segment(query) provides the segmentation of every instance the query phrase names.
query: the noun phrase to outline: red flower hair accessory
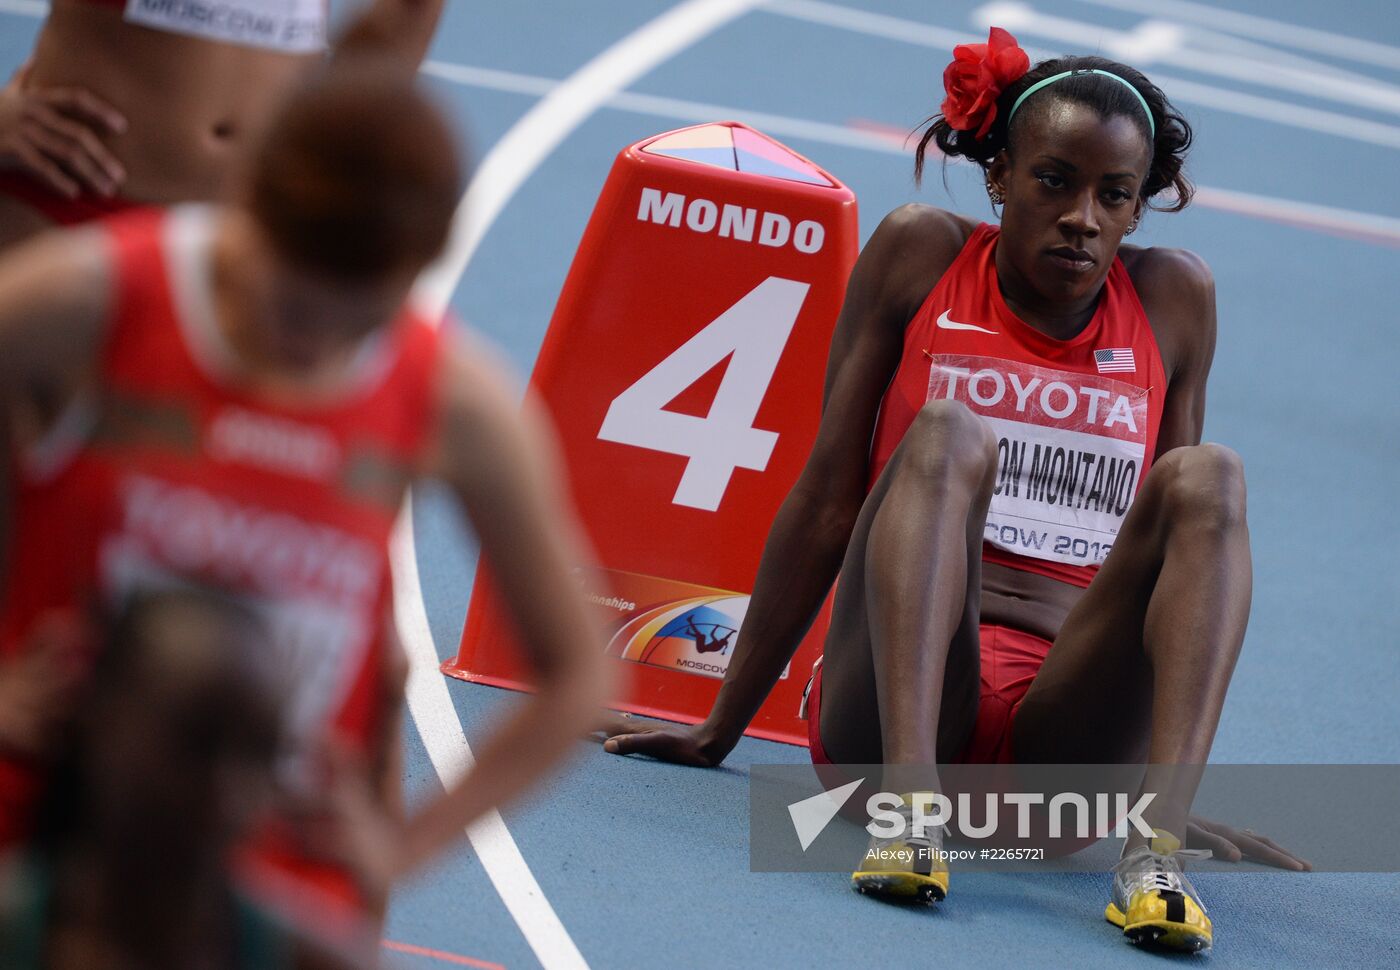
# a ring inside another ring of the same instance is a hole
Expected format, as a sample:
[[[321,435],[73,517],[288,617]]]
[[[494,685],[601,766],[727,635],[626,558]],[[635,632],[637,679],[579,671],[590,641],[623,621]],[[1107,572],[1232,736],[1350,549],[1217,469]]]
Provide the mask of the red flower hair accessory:
[[[975,140],[983,140],[997,116],[997,99],[1003,90],[1029,71],[1029,58],[1010,33],[1000,27],[991,27],[988,43],[957,45],[954,49],[954,59],[944,70],[945,99],[940,109],[951,128],[958,131],[973,131]]]

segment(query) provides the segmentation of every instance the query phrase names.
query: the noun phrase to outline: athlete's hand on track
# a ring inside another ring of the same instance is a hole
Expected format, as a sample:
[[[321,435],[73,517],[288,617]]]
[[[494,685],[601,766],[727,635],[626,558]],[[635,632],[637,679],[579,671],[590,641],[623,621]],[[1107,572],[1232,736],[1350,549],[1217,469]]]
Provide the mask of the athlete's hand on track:
[[[47,752],[59,728],[72,713],[74,696],[83,678],[84,648],[80,630],[75,622],[56,614],[40,621],[23,652],[0,662],[0,750],[26,757],[39,757]]]
[[[704,723],[697,725],[684,725],[658,721],[637,719],[627,714],[608,716],[599,730],[605,737],[604,750],[618,755],[640,754],[659,760],[696,767],[713,767],[719,765],[731,748],[721,750],[710,730]]]
[[[1284,869],[1299,871],[1312,871],[1312,865],[1266,837],[1247,829],[1238,829],[1228,825],[1194,816],[1189,818],[1186,848],[1211,850],[1214,858],[1235,862],[1245,859]]]
[[[0,91],[0,166],[20,169],[65,198],[76,198],[85,191],[104,196],[114,196],[126,179],[125,169],[102,140],[102,136],[121,133],[126,127],[126,119],[110,105],[83,88],[67,87],[36,89],[23,87],[24,68]]]

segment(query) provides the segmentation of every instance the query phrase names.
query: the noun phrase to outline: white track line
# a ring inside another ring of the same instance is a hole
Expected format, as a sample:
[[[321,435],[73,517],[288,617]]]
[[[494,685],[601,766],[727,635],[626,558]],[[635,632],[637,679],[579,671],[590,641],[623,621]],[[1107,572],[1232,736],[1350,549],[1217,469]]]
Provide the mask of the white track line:
[[[0,12],[32,17],[37,18],[42,18],[46,16],[48,11],[48,4],[42,0],[0,0]]]
[[[1153,70],[1152,78],[1175,101],[1194,104],[1312,132],[1323,132],[1390,148],[1400,148],[1400,127],[1327,110],[1316,109],[1282,100],[1162,75]],[[947,53],[957,44],[986,42],[985,36],[940,27],[904,18],[869,12],[819,0],[765,0],[760,9],[768,13],[924,47]],[[1034,62],[1061,53],[1027,46],[1026,51]],[[1095,38],[1085,35],[1082,41],[1092,47]]]
[[[1202,83],[1154,74],[1154,79],[1174,100],[1313,132],[1321,132],[1394,149],[1400,148],[1400,126],[1384,123]],[[960,31],[815,0],[756,0],[747,6],[757,6],[773,14],[949,52],[956,44],[981,42],[984,38]],[[1190,8],[1224,15],[1218,26],[1242,29],[1257,20],[1276,29],[1258,32],[1258,36],[1273,36],[1294,46],[1345,56],[1344,45],[1353,41],[1340,35],[1320,34],[1318,44],[1307,45],[1301,41],[1315,32],[1294,25],[1231,14],[1197,4],[1178,2],[1171,9],[1183,19],[1205,19],[1186,16]],[[544,92],[535,87],[516,88],[499,80],[517,74],[431,61],[424,65],[425,72],[462,83],[539,96]],[[1400,62],[1400,49],[1358,41],[1356,59],[1387,66]],[[0,0],[0,11],[42,17],[48,6],[39,0]],[[1157,0],[1080,0],[1110,7],[1148,12]],[[1025,48],[1034,60],[1056,56],[1056,52],[1029,47]],[[472,237],[471,227],[459,224],[454,231]],[[475,241],[465,250],[469,259]],[[1314,64],[1313,70],[1326,70]]]
[[[810,140],[822,143],[900,155],[909,153],[892,142],[884,133],[874,134],[859,128],[757,111],[745,108],[618,90],[602,106],[614,110],[679,121],[700,123],[727,120],[741,121],[767,133]],[[453,83],[509,93],[544,96],[560,83],[554,79],[434,61],[423,64],[422,73]]]
[[[1114,30],[1091,22],[1052,15],[1019,0],[993,0],[971,12],[974,22],[985,28],[996,25],[1020,35],[1023,31],[1038,37],[1102,50],[1109,56],[1145,69],[1154,61],[1237,82],[1274,88],[1294,94],[1329,100],[1347,107],[1366,108],[1400,114],[1400,88],[1373,76],[1339,76],[1335,71],[1317,71],[1282,62],[1266,50],[1264,56],[1240,53],[1227,57],[1191,45],[1180,27],[1161,20],[1143,22],[1132,30]],[[1151,49],[1141,44],[1147,26],[1166,41]]]
[[[647,23],[608,48],[546,94],[492,147],[476,170],[454,218],[454,232],[445,256],[422,279],[414,297],[431,320],[440,320],[478,244],[516,191],[570,133],[623,88],[718,28],[747,12],[758,0],[687,0]],[[472,754],[439,668],[440,659],[426,615],[416,557],[410,499],[401,511],[391,546],[396,616],[401,636],[410,659],[407,702],[433,765],[444,785],[451,784],[472,766]],[[492,810],[466,832],[491,881],[545,970],[585,968],[587,963],[550,904],[498,812]]]
[[[719,120],[741,121],[768,134],[810,140],[822,143],[902,155],[910,154],[900,147],[891,147],[887,138],[871,134],[858,128],[735,107],[629,92],[620,92],[607,103],[609,109],[687,122],[711,122]]]
[[[897,154],[908,154],[903,149],[890,147],[889,138],[848,126],[756,111],[745,108],[619,90],[608,98],[603,108],[686,122],[741,121],[768,133],[806,139],[824,143]],[[550,78],[474,67],[430,60],[421,67],[424,74],[457,84],[516,94],[545,96],[561,82]]]
[[[788,116],[753,111],[745,108],[621,91],[609,98],[605,108],[685,122],[702,122],[723,119],[742,121],[768,133],[826,144],[906,157],[913,153],[908,134],[891,126],[839,125]],[[1194,205],[1393,247],[1400,247],[1400,219],[1372,213],[1198,185]],[[430,61],[423,69],[426,74],[465,85],[506,92],[541,95],[559,83],[549,78]]]
[[[446,306],[454,288],[485,233],[518,188],[570,133],[619,91],[703,37],[756,6],[759,0],[687,0],[641,27],[584,65],[527,112],[492,148],[480,164],[457,213],[448,256],[426,276],[423,296],[432,305]]]
[[[1349,60],[1359,61],[1400,70],[1400,48],[1354,37],[1330,33],[1299,25],[1229,10],[1188,0],[1079,0],[1084,3],[1138,13],[1157,18],[1169,18],[1184,22],[1193,22],[1212,28]],[[1393,11],[1378,12],[1378,16],[1393,16]]]
[[[1206,186],[1198,186],[1193,203],[1210,208],[1393,247],[1400,247],[1400,219],[1310,203],[1287,200]]]

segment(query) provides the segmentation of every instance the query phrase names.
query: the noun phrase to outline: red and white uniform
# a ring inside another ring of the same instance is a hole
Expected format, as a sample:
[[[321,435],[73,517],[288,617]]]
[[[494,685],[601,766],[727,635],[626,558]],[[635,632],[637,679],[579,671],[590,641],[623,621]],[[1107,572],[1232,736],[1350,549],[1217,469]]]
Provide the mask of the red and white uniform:
[[[1125,267],[1115,256],[1094,316],[1080,334],[1068,340],[1052,339],[1020,320],[1007,306],[997,283],[994,255],[999,228],[984,223],[975,230],[908,326],[899,368],[884,397],[871,452],[871,483],[879,476],[921,406],[936,398],[957,400],[991,424],[998,440],[997,476],[984,535],[984,560],[1038,573],[1085,587],[1112,546],[1125,514],[1153,459],[1167,383],[1156,341]]]
[[[365,341],[334,401],[308,405],[267,400],[243,388],[215,320],[210,277],[213,210],[195,206],[143,212],[109,222],[114,288],[98,383],[100,391],[83,436],[43,481],[25,482],[4,612],[0,616],[0,649],[21,649],[29,627],[49,609],[81,609],[99,598],[112,603],[134,589],[195,580],[243,595],[268,621],[283,669],[294,758],[285,766],[293,779],[302,772],[295,759],[333,731],[352,746],[367,746],[379,726],[385,619],[391,603],[387,542],[433,418],[432,391],[440,347],[437,330],[408,312]]]
[[[1116,256],[1108,273],[1096,311],[1086,327],[1069,341],[1050,338],[1014,316],[1001,294],[994,262],[999,227],[983,223],[974,231],[906,328],[902,358],[884,397],[871,449],[870,485],[878,479],[921,408],[932,399],[958,400],[990,424],[997,438],[997,474],[984,533],[983,559],[1086,587],[1111,548],[1154,455],[1167,383],[1156,341],[1128,273]],[[966,749],[943,754],[967,763],[1013,762],[1012,726],[1019,707],[1052,643],[1023,630],[985,624],[980,628],[981,680],[978,714]],[[818,765],[830,763],[820,737],[821,668],[809,686],[809,740],[812,759]]]

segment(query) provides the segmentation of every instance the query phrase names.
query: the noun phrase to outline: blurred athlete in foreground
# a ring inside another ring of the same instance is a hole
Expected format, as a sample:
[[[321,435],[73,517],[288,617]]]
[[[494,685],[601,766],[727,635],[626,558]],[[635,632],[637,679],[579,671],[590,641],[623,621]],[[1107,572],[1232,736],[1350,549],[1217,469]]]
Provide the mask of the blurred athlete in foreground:
[[[192,591],[136,596],[107,634],[95,671],[46,787],[42,824],[33,842],[0,861],[0,964],[8,970],[179,970],[288,970],[371,966],[377,953],[373,938],[360,938],[355,956],[334,954],[263,912],[230,879],[231,855],[272,803],[283,685],[263,627],[249,611],[226,599]]]
[[[52,0],[30,60],[0,92],[0,251],[54,225],[71,225],[141,206],[223,198],[236,166],[256,141],[278,103],[299,80],[327,59],[329,0],[222,0],[217,4],[147,0]],[[416,66],[427,49],[445,0],[370,0],[333,45],[337,55],[374,51]],[[0,396],[14,396],[9,424],[0,429],[24,453],[41,440],[71,396],[72,386],[33,382],[23,387],[0,385]],[[22,470],[0,460],[0,492],[22,490],[27,484]],[[14,525],[0,516],[0,547]]]
[[[602,638],[571,574],[589,558],[564,504],[549,438],[532,405],[521,412],[495,358],[421,319],[405,306],[411,284],[444,243],[460,189],[458,155],[448,127],[400,67],[347,60],[310,83],[278,116],[230,207],[177,207],[41,237],[0,264],[0,382],[85,378],[84,404],[46,458],[48,483],[24,500],[0,625],[0,649],[14,650],[52,610],[80,607],[90,596],[192,578],[246,595],[264,612],[294,674],[288,686],[292,757],[283,776],[309,792],[318,788],[312,754],[331,735],[371,760],[399,739],[391,716],[403,694],[403,665],[384,632],[391,600],[387,542],[408,485],[418,475],[436,475],[454,490],[494,564],[533,665],[536,689],[477,751],[476,766],[454,791],[413,813],[385,854],[389,878],[421,863],[483,811],[519,794],[559,761],[607,694]],[[328,881],[345,896],[343,878]]]
[[[29,62],[0,93],[0,249],[53,224],[69,225],[138,205],[216,199],[228,187],[236,162],[256,140],[281,98],[327,55],[328,0],[224,0],[217,6],[149,0],[53,0]],[[415,66],[427,49],[444,0],[374,0],[336,46],[392,54]]]
[[[994,27],[988,44],[959,46],[945,74],[947,97],[918,149],[918,168],[929,145],[982,166],[993,205],[1004,205],[1000,227],[918,204],[891,212],[872,236],[853,271],[830,353],[821,429],[808,463],[773,524],[733,662],[709,719],[696,727],[612,727],[609,749],[694,764],[717,764],[730,751],[780,675],[840,570],[830,632],[810,693],[811,752],[814,762],[933,766],[941,759],[973,763],[1151,764],[1145,784],[1160,795],[1143,814],[1156,836],[1131,833],[1113,882],[1108,917],[1131,938],[1191,950],[1211,945],[1212,925],[1181,872],[1179,848],[1188,837],[1230,859],[1244,855],[1292,869],[1305,865],[1263,838],[1189,817],[1199,773],[1171,769],[1206,764],[1250,611],[1251,565],[1242,465],[1230,449],[1200,442],[1217,324],[1212,276],[1200,258],[1186,251],[1120,245],[1161,192],[1180,210],[1192,195],[1181,169],[1191,130],[1157,87],[1132,67],[1094,57],[1063,57],[1033,66],[1008,33]],[[863,892],[942,899],[948,888],[947,864],[881,862],[887,844],[874,844],[852,883]]]

